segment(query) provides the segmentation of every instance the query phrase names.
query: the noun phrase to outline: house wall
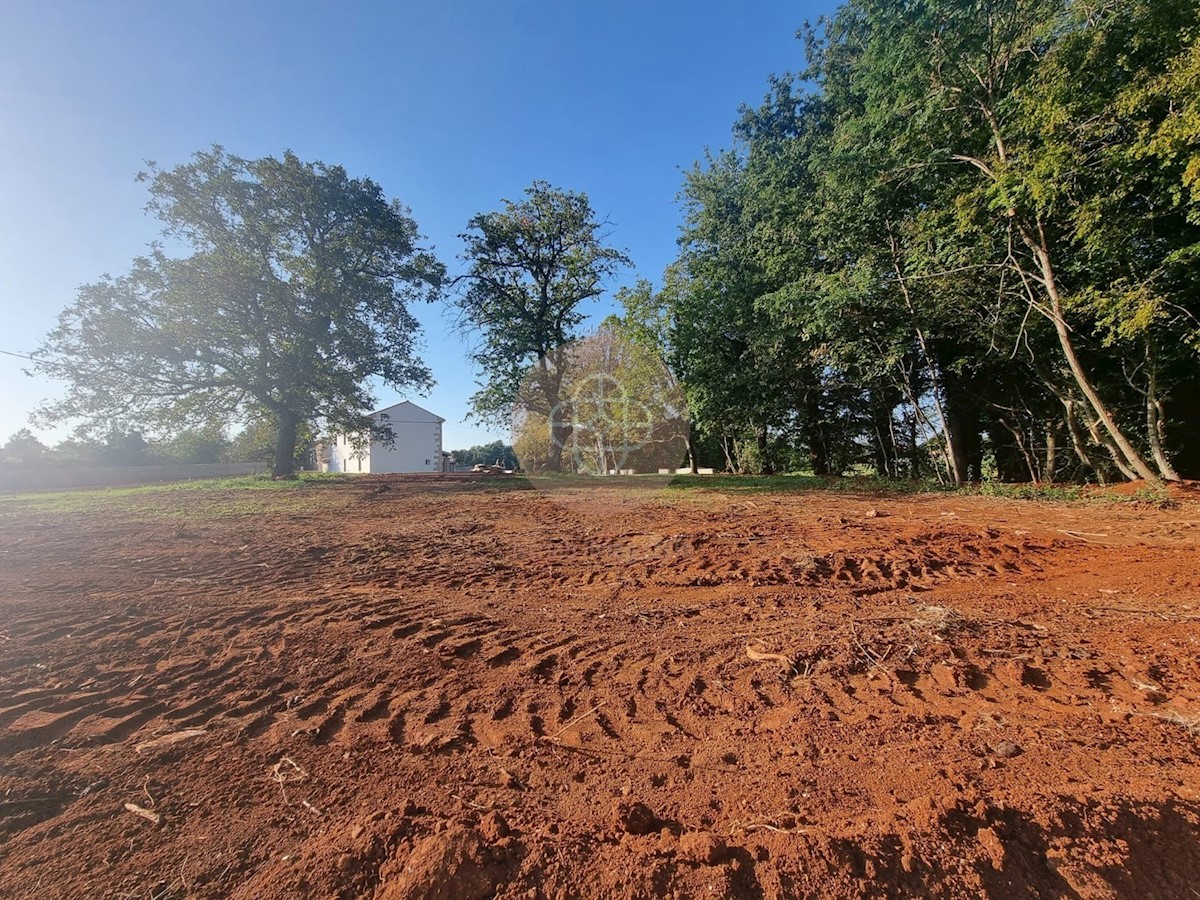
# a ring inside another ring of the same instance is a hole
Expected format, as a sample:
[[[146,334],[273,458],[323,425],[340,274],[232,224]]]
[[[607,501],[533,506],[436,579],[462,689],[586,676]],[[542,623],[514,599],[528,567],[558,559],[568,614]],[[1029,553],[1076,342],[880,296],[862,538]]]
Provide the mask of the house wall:
[[[362,451],[356,451],[349,437],[340,434],[330,446],[328,464],[321,467],[325,470],[332,472],[367,473],[371,472],[370,461],[370,450],[364,447]]]
[[[390,426],[395,435],[394,445],[390,447],[380,442],[372,442],[370,454],[370,472],[378,473],[440,472],[442,468],[442,424],[438,423],[390,421]]]
[[[373,441],[368,449],[356,451],[349,437],[339,436],[330,444],[327,471],[353,473],[406,473],[442,471],[442,423],[389,421],[389,425],[395,436],[394,444],[390,447],[379,441]]]

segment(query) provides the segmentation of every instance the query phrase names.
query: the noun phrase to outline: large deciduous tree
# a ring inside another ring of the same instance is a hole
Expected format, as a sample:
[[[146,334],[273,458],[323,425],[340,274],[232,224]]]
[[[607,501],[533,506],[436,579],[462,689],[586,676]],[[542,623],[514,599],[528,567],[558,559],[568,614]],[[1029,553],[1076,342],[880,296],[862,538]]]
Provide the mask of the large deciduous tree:
[[[550,429],[546,467],[551,471],[561,470],[561,453],[570,436],[570,425],[557,416],[564,369],[561,353],[586,317],[581,304],[601,296],[606,279],[630,262],[624,253],[605,244],[604,223],[598,220],[586,195],[557,189],[540,180],[527,189],[522,201],[505,201],[503,209],[474,216],[461,237],[465,245],[463,258],[470,268],[463,277],[466,286],[457,299],[464,329],[479,336],[473,358],[482,373],[481,388],[471,400],[475,413],[484,420],[500,423],[510,416],[520,393],[525,408],[544,419]]]
[[[167,429],[226,422],[268,421],[274,430],[274,474],[285,477],[293,472],[298,432],[318,426],[353,433],[377,428],[367,414],[373,402],[367,380],[375,378],[399,389],[427,388],[432,378],[418,356],[418,325],[409,308],[410,302],[438,297],[445,268],[421,246],[417,227],[408,209],[369,179],[350,178],[342,167],[302,161],[289,151],[281,158],[243,159],[216,147],[169,171],[151,164],[141,178],[150,184],[149,210],[163,221],[165,239],[192,252],[176,258],[157,245],[125,274],[82,287],[40,349],[38,368],[70,385],[66,398],[41,408],[43,420],[81,419],[105,429],[114,421]]]

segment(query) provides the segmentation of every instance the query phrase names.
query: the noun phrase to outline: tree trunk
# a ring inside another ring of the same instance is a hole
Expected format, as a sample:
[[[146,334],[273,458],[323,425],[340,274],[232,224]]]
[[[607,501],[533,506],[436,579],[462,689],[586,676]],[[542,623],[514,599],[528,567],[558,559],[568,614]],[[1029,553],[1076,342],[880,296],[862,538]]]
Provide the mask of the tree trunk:
[[[1147,338],[1145,346],[1145,359],[1147,367],[1147,388],[1145,393],[1147,425],[1147,437],[1158,469],[1163,478],[1170,481],[1179,481],[1180,477],[1166,454],[1164,446],[1165,417],[1162,403],[1158,395],[1156,362],[1150,340]]]
[[[935,427],[922,410],[906,369],[901,365],[901,370],[904,377],[899,385],[915,414],[911,422],[911,434],[913,469],[912,477],[919,477],[920,465],[920,456],[917,423],[924,424],[937,439],[938,448],[948,471],[953,478],[950,448],[945,438],[944,419],[939,427]],[[942,483],[941,468],[935,464],[935,470],[940,483]],[[938,402],[939,414],[942,407]]]
[[[1028,444],[1019,426],[1001,416],[997,419],[1010,433],[1023,459],[1031,481],[1035,484],[1039,483],[1039,478],[1036,464],[1032,449]]]
[[[892,470],[892,477],[899,478],[901,476],[900,455],[901,457],[900,445],[896,435],[895,421],[893,416],[894,408],[888,408],[886,413],[887,417],[888,429],[891,450]]]
[[[1161,403],[1155,399],[1152,393],[1147,395],[1147,431],[1152,453],[1159,471],[1164,479],[1170,481],[1179,481],[1180,477],[1165,453],[1163,436],[1164,428],[1164,419]]]
[[[1106,449],[1113,464],[1127,481],[1137,480],[1137,473],[1131,469],[1117,447],[1108,434],[1102,432],[1099,427],[1099,420],[1087,423],[1087,428],[1093,442],[1102,446]]]
[[[924,332],[918,322],[916,310],[900,263],[898,243],[888,230],[894,271],[897,277],[902,296],[912,318],[912,326],[930,382],[930,389],[939,418],[944,445],[945,456],[954,485],[966,484],[967,474],[962,468],[962,455],[948,424],[943,402],[941,380],[929,350]]]
[[[920,479],[923,470],[922,465],[923,461],[919,441],[918,417],[916,413],[908,419],[910,468],[909,478]],[[940,469],[935,464],[935,474],[941,483]]]
[[[1057,439],[1059,424],[1056,420],[1051,419],[1045,423],[1046,437],[1046,448],[1043,478],[1047,483],[1054,484],[1057,465]]]
[[[690,471],[693,475],[698,474],[698,463],[693,438],[689,430],[686,442],[687,457]]]
[[[550,441],[547,459],[547,471],[553,473],[561,473],[563,469],[563,451],[573,432],[571,424],[551,420],[550,427]]]
[[[725,459],[725,472],[732,473],[740,474],[730,453],[728,436],[722,433],[721,444]]]
[[[762,474],[767,475],[774,474],[774,466],[769,457],[768,432],[768,427],[764,425],[756,430],[756,440]]]
[[[1138,476],[1148,481],[1157,482],[1159,478],[1121,430],[1111,412],[1092,383],[1076,352],[1072,338],[1064,317],[1062,301],[1042,226],[1039,220],[1037,240],[1022,227],[1023,239],[1033,252],[1042,273],[1042,281],[1051,303],[1052,320],[1065,358],[1077,384],[1096,414],[1106,436],[1104,442],[1110,449],[1119,468],[1133,481]],[[1133,478],[1129,474],[1131,470],[1137,474]]]
[[[1004,414],[1008,409],[992,404],[987,423],[987,429],[996,467],[996,477],[1002,483],[1027,483],[1030,474],[1027,463],[1022,454],[1012,430]]]
[[[942,419],[947,448],[947,457],[950,464],[950,472],[955,486],[961,486],[967,483],[969,479],[969,468],[960,437],[961,430],[954,417],[947,417]]]
[[[1107,475],[1103,466],[1099,465],[1090,452],[1087,439],[1080,426],[1076,409],[1077,400],[1070,395],[1069,390],[1059,384],[1041,365],[1034,361],[1032,367],[1045,387],[1060,401],[1064,410],[1064,420],[1075,454],[1083,466],[1095,474],[1100,484],[1107,484]]]
[[[299,417],[290,411],[281,411],[276,415],[277,427],[277,434],[272,473],[275,478],[290,478],[295,476],[295,454],[299,421]]]
[[[561,473],[563,469],[563,451],[570,439],[574,429],[569,421],[562,421],[570,418],[570,409],[564,409],[560,399],[563,374],[562,357],[561,351],[556,351],[554,360],[545,354],[538,358],[538,390],[545,405],[550,432],[546,468],[549,473]]]
[[[891,426],[891,409],[888,399],[875,389],[870,389],[868,393],[874,461],[877,474],[886,477],[895,477],[897,473],[895,436]]]
[[[948,445],[954,456],[953,471],[957,485],[979,480],[982,467],[982,449],[979,402],[977,397],[960,378],[951,378],[943,383],[945,397],[943,406]]]
[[[1156,474],[1120,429],[1112,413],[1102,399],[1079,360],[1065,317],[1055,269],[1051,259],[1043,221],[1040,216],[1035,219],[1036,234],[1018,218],[1014,217],[1014,223],[1022,240],[1035,257],[1042,275],[1041,282],[1050,301],[1051,318],[1062,350],[1077,385],[1103,425],[1105,434],[1104,443],[1109,449],[1119,469],[1133,480],[1128,474],[1131,469],[1147,481],[1158,481]],[[990,102],[979,104],[992,133],[995,146],[1001,162],[1008,163],[1008,153],[999,118]],[[957,156],[958,160],[972,164],[992,180],[997,180],[994,171],[980,160],[967,156]],[[1021,270],[1022,279],[1029,290],[1026,274]]]
[[[877,474],[884,477],[890,477],[891,475],[886,445],[883,434],[880,429],[878,417],[876,413],[873,417],[873,454],[875,458],[875,466]]]
[[[829,475],[831,471],[824,430],[822,426],[819,394],[814,388],[805,392],[804,402],[805,416],[807,422],[809,461],[814,475],[821,476]]]
[[[1095,473],[1100,484],[1107,484],[1107,478],[1103,468],[1096,463],[1088,449],[1086,439],[1080,427],[1075,409],[1075,400],[1063,397],[1059,397],[1064,406],[1066,422],[1075,452],[1083,465],[1090,469]]]

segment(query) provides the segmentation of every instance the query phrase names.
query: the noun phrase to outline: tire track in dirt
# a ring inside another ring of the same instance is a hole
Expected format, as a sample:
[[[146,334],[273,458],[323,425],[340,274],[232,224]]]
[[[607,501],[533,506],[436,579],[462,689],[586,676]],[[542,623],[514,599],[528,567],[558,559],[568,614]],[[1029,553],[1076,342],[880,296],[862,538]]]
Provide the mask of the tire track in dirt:
[[[476,614],[431,616],[425,603],[377,601],[371,604],[311,602],[291,611],[263,607],[162,622],[133,619],[70,627],[40,614],[12,623],[11,637],[70,638],[86,653],[124,657],[128,665],[103,673],[110,687],[94,692],[95,677],[82,681],[74,692],[41,689],[17,691],[0,708],[0,726],[7,728],[9,747],[28,749],[64,741],[69,745],[116,743],[132,739],[151,725],[189,727],[234,722],[251,738],[280,729],[334,743],[348,725],[397,721],[400,714],[408,725],[380,725],[389,740],[423,748],[475,741],[476,722],[497,747],[552,733],[583,709],[599,706],[603,711],[573,727],[580,740],[601,744],[631,740],[667,743],[679,736],[694,740],[750,707],[780,703],[777,685],[742,658],[739,642],[723,640],[665,653],[658,631],[642,624],[666,625],[660,610],[639,611],[607,633],[549,635]],[[403,695],[388,689],[363,690],[361,683],[395,683],[386,668],[367,673],[356,666],[307,690],[277,676],[264,676],[237,650],[226,657],[170,662],[170,652],[188,650],[190,631],[237,640],[242,646],[259,644],[277,658],[288,641],[305,641],[310,630],[336,627],[386,634],[385,658],[425,658],[427,676],[419,693]],[[499,673],[507,684],[500,697],[478,697],[480,683],[494,683]],[[830,580],[861,583],[865,577],[841,578],[858,564],[832,566]],[[949,565],[949,575],[976,572],[967,564]],[[925,676],[909,685],[915,692],[928,688]],[[701,615],[693,610],[683,610],[679,623]],[[969,548],[962,556],[968,563],[981,557]],[[167,658],[154,650],[170,639]],[[468,694],[483,711],[466,708]]]

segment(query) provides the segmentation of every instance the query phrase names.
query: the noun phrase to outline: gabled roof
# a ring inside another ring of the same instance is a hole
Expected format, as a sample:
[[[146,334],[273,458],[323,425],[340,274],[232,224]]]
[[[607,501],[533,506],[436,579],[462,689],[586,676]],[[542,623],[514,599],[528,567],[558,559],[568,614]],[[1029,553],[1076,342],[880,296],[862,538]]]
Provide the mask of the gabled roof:
[[[399,403],[373,412],[372,416],[386,416],[389,423],[413,422],[420,423],[444,423],[445,419],[409,401],[403,401]]]

